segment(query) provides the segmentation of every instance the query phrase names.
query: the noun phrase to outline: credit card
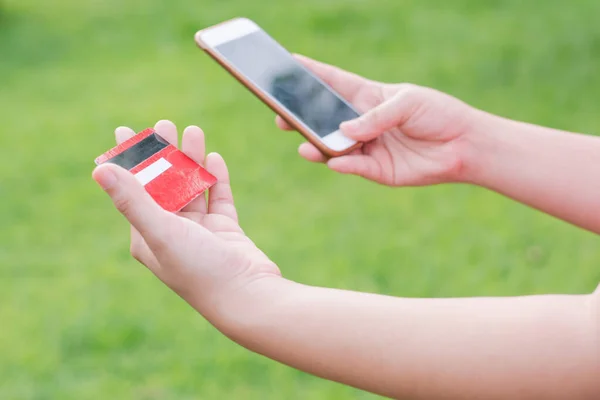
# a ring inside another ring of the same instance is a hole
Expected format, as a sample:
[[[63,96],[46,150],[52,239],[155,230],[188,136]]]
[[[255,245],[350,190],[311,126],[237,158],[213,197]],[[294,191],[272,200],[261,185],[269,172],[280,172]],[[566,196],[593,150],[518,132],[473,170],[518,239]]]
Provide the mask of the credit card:
[[[164,209],[172,212],[179,211],[196,198],[216,183],[217,179],[205,169],[163,138],[153,128],[148,128],[96,158],[95,164],[113,163],[130,171],[145,188],[155,201]]]

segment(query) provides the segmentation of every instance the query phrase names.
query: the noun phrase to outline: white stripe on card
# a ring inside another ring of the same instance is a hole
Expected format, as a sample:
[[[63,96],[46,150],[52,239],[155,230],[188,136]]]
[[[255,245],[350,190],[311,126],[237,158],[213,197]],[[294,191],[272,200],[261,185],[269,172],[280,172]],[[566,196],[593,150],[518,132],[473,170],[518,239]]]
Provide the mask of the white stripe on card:
[[[156,178],[172,166],[173,165],[166,160],[167,159],[161,158],[147,167],[135,174],[135,176],[138,180],[144,186]]]

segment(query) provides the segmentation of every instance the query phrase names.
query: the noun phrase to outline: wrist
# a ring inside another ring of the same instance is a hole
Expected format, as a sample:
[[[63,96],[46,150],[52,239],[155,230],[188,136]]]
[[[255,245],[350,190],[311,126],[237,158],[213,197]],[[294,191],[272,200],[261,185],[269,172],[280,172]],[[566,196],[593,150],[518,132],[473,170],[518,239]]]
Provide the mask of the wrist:
[[[252,347],[251,343],[265,331],[262,327],[273,325],[287,302],[304,286],[286,279],[279,275],[267,273],[268,274],[258,274],[245,278],[241,277],[227,286],[222,288],[211,297],[210,301],[206,302],[199,307],[195,304],[190,304],[213,325],[226,336],[245,347]]]
[[[505,125],[511,122],[500,117],[475,109],[473,113],[472,122],[470,126],[458,141],[457,147],[457,151],[461,166],[459,175],[457,181],[486,187],[485,176],[491,167],[491,162],[501,147],[503,142],[506,137],[506,133],[512,130]]]

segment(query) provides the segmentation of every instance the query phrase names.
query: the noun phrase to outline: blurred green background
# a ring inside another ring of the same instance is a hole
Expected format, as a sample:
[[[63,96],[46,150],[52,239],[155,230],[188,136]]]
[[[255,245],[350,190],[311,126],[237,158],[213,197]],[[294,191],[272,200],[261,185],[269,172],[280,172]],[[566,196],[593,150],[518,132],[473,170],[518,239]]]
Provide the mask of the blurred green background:
[[[486,110],[517,119],[586,133],[597,133],[600,85],[600,2],[593,0],[468,1],[332,0],[273,1],[65,0],[4,0],[0,2],[0,207],[0,399],[343,399],[372,399],[371,395],[306,375],[248,352],[221,335],[128,255],[128,227],[90,177],[95,157],[113,145],[113,129],[125,124],[139,131],[165,117],[181,125],[198,124],[206,130],[208,151],[219,151],[228,160],[242,225],[251,238],[279,264],[285,276],[303,283],[402,296],[468,296],[590,292],[600,280],[600,254],[597,237],[482,189],[460,185],[390,190],[353,177],[339,176],[297,157],[298,134],[277,132],[272,113],[195,46],[194,31],[235,16],[250,16],[289,49],[349,69],[373,79],[397,82],[406,81],[438,88]]]

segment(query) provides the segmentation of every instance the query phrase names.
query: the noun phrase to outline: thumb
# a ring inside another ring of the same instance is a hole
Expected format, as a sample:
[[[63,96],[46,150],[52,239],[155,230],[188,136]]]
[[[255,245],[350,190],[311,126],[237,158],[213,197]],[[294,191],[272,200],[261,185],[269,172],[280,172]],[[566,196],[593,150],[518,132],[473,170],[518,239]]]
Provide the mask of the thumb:
[[[102,164],[95,169],[92,175],[93,179],[104,189],[111,199],[118,210],[143,237],[150,247],[160,246],[164,241],[164,236],[165,228],[171,215],[159,206],[146,191],[143,186],[139,183],[132,173],[121,167],[114,164]]]
[[[369,141],[374,139],[388,130],[399,126],[405,123],[411,116],[415,107],[416,96],[410,96],[408,91],[400,91],[394,96],[355,119],[342,123],[340,126],[342,133],[349,138],[359,141]]]

